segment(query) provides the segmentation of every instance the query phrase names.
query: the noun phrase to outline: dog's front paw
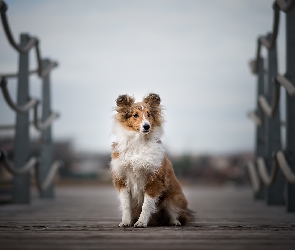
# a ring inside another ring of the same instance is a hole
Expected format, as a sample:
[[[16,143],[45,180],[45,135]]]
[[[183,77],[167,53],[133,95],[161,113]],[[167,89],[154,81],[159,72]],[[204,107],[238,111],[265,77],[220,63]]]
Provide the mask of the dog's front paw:
[[[123,221],[119,224],[119,227],[128,227],[132,226],[132,223],[131,222]]]
[[[141,221],[137,221],[134,225],[134,227],[143,228],[143,227],[147,227],[147,223],[145,223]]]
[[[181,225],[180,221],[176,219],[176,220],[170,222],[170,225],[175,226],[181,226]]]

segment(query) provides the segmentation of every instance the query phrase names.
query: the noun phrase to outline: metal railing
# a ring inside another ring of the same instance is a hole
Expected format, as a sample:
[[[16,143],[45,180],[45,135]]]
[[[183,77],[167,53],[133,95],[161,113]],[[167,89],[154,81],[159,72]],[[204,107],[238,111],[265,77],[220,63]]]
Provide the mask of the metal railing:
[[[255,198],[265,198],[268,205],[277,204],[286,204],[287,211],[295,212],[295,125],[295,42],[295,0],[276,0],[273,5],[274,12],[273,31],[265,36],[258,36],[256,58],[250,64],[252,72],[258,76],[257,93],[257,104],[256,111],[249,113],[249,117],[253,120],[256,125],[256,134],[255,157],[254,162],[248,162],[248,168],[250,177],[254,191]],[[284,76],[279,74],[277,68],[277,38],[279,26],[280,14],[283,11],[286,15],[286,73]],[[286,145],[283,151],[281,144],[281,125],[279,108],[280,100],[280,90],[282,86],[286,91]],[[268,50],[267,67],[267,72],[264,68],[265,60],[260,56],[262,45]]]
[[[4,1],[0,1],[0,13],[3,27],[9,43],[19,54],[19,68],[18,73],[0,74],[0,86],[5,100],[8,105],[16,114],[16,125],[12,125],[0,126],[0,129],[15,129],[14,148],[14,161],[10,162],[5,152],[0,149],[0,164],[4,166],[9,173],[14,174],[12,190],[12,199],[14,203],[30,203],[30,173],[35,171],[36,185],[40,192],[40,196],[48,198],[54,196],[53,191],[53,180],[55,175],[59,168],[63,165],[62,161],[53,161],[53,148],[51,132],[51,126],[53,122],[59,115],[57,112],[51,112],[50,83],[50,76],[51,70],[57,66],[57,63],[48,59],[42,59],[39,46],[39,41],[36,37],[32,37],[27,34],[21,34],[20,39],[20,44],[16,43],[12,35],[6,14],[7,10],[7,6]],[[29,157],[30,153],[29,148],[30,143],[29,134],[29,128],[32,123],[41,134],[41,143],[40,157]],[[42,101],[29,96],[29,75],[36,74],[42,79]],[[13,101],[7,87],[9,78],[18,78],[17,102]],[[29,53],[33,48],[35,49],[38,68],[35,70],[29,70]],[[29,111],[33,109],[33,122],[29,121]],[[42,106],[42,117],[40,120],[38,111],[40,106]]]

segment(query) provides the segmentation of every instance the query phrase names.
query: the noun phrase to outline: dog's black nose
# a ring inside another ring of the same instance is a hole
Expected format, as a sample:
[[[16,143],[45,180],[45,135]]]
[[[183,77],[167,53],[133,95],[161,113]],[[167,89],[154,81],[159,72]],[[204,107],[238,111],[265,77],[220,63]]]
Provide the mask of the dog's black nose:
[[[145,131],[148,131],[150,129],[150,125],[148,124],[144,124],[143,127]]]

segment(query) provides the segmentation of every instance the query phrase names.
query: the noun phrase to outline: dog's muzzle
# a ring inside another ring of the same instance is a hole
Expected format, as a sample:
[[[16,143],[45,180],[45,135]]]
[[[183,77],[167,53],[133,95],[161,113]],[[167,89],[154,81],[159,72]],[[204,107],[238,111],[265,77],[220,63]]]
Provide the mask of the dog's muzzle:
[[[145,133],[149,133],[150,131],[150,124],[146,123],[144,123],[142,127],[142,132]]]

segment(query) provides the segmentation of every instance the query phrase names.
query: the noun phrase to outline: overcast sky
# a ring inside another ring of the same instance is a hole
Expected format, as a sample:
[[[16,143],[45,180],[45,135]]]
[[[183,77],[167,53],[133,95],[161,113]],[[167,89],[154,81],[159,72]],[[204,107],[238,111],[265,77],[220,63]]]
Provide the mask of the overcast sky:
[[[205,1],[189,0],[76,0],[28,0],[5,1],[8,5],[8,18],[15,39],[19,40],[19,33],[26,32],[40,39],[41,54],[59,62],[59,67],[52,72],[52,109],[61,112],[61,117],[53,124],[54,139],[72,139],[77,150],[90,150],[94,152],[105,152],[109,150],[112,139],[111,128],[115,100],[119,94],[134,95],[139,102],[146,93],[153,92],[160,94],[165,111],[166,121],[164,143],[170,153],[226,153],[254,149],[254,124],[247,118],[246,113],[255,108],[256,77],[251,74],[248,63],[255,55],[257,37],[271,31],[273,19],[272,0],[209,0]],[[18,54],[9,46],[1,25],[0,32],[0,72],[15,72],[18,66]],[[14,113],[9,109],[0,94],[0,124],[14,123]],[[283,72],[285,17],[282,13],[279,35],[280,72]],[[30,85],[32,97],[40,97],[40,80],[33,75]],[[30,69],[36,68],[35,51],[30,52]],[[15,99],[16,81],[10,79],[9,87]],[[32,135],[37,135],[36,131],[32,128]],[[8,132],[1,132],[1,136]]]

